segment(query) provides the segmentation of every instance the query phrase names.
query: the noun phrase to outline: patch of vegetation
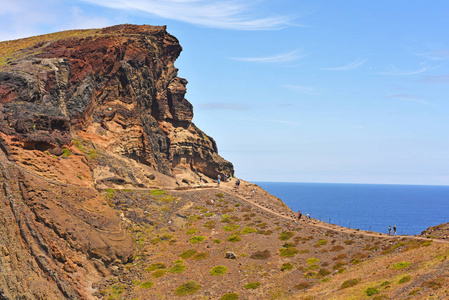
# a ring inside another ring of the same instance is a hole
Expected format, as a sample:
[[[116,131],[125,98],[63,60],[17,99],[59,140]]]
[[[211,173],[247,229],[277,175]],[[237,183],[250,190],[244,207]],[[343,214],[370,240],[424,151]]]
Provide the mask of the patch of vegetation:
[[[319,269],[319,265],[313,264],[312,265],[308,265],[310,266],[306,269],[312,270],[316,270]]]
[[[371,287],[369,288],[364,292],[368,295],[366,296],[372,296],[372,295],[380,293],[380,291],[375,287]]]
[[[403,284],[410,281],[411,280],[411,276],[408,275],[403,277],[398,281],[399,284]]]
[[[193,227],[191,228],[189,228],[186,232],[187,235],[192,235],[198,232],[198,229]]]
[[[323,239],[320,240],[316,243],[321,246],[321,245],[325,245],[329,242],[327,240]]]
[[[382,282],[380,286],[382,287],[387,286],[392,282],[388,281],[385,281],[383,282]]]
[[[213,243],[214,242],[216,244],[218,244],[222,242],[220,239],[214,239]]]
[[[409,294],[409,295],[413,296],[418,294],[418,292],[422,289],[418,288],[416,288],[412,290]]]
[[[283,241],[289,240],[292,236],[293,238],[294,232],[288,231],[289,232],[285,231],[281,233],[279,237],[280,240]]]
[[[227,241],[231,242],[235,243],[233,242],[238,242],[242,240],[240,236],[234,234],[227,238]]]
[[[351,245],[355,242],[352,240],[346,240],[345,239],[344,244],[349,245]]]
[[[205,216],[208,217],[213,217],[214,215],[214,213],[206,213]]]
[[[152,273],[152,277],[157,278],[159,278],[165,275],[167,271],[165,270],[158,270]]]
[[[184,259],[187,259],[197,254],[198,252],[197,250],[193,249],[189,249],[182,252],[179,256]]]
[[[194,236],[189,239],[189,240],[192,244],[196,244],[205,240],[206,238],[203,236]]]
[[[302,276],[305,278],[311,279],[316,277],[315,276],[318,274],[315,272],[310,271],[306,273]]]
[[[243,234],[248,234],[252,233],[257,232],[257,230],[253,228],[249,227],[244,228],[241,232]]]
[[[144,269],[149,272],[156,270],[165,269],[168,267],[163,263],[156,263],[152,264],[146,268]]]
[[[299,251],[296,248],[290,247],[286,248],[282,248],[278,251],[280,251],[280,256],[285,257],[292,257],[296,255]]]
[[[293,269],[293,265],[290,263],[284,263],[281,268],[281,271],[291,270]]]
[[[186,266],[181,264],[176,264],[167,271],[172,274],[175,273],[181,273],[185,271],[186,270]]]
[[[211,230],[215,228],[216,226],[215,227],[216,222],[212,220],[208,221],[203,225],[203,227],[208,229]]]
[[[221,265],[213,267],[210,271],[210,274],[213,276],[218,276],[222,275],[226,273],[227,269],[225,266]]]
[[[192,258],[194,260],[200,260],[208,258],[210,254],[207,252],[203,252],[195,254]]]
[[[218,193],[215,195],[219,198],[223,198],[224,196],[224,194],[222,193]]]
[[[271,254],[269,250],[265,250],[263,251],[257,251],[253,253],[250,257],[251,258],[256,259],[263,260],[267,259],[271,257]]]
[[[163,190],[155,189],[156,190],[151,190],[150,193],[152,196],[159,196],[166,195],[167,193],[167,192]]]
[[[239,297],[238,293],[229,293],[224,295],[219,299],[222,300],[237,300]]]
[[[133,285],[140,285],[141,283],[141,281],[139,280],[134,280],[132,281]]]
[[[302,282],[298,284],[293,287],[298,290],[302,290],[310,287],[312,285],[308,282]]]
[[[259,282],[252,282],[250,283],[249,283],[243,286],[246,289],[258,289],[256,288],[260,287],[261,283]]]
[[[226,231],[227,231],[229,232],[234,231],[240,228],[240,225],[234,224],[230,224],[223,226],[223,230]]]
[[[341,262],[337,262],[332,268],[333,270],[337,270],[344,266],[345,265],[346,265],[345,263]]]
[[[346,253],[342,253],[338,255],[333,258],[331,259],[335,261],[341,260],[347,258],[347,254]]]
[[[320,260],[318,258],[310,257],[312,258],[308,258],[306,261],[308,265],[309,263],[309,265],[318,263]]]
[[[193,294],[197,292],[201,289],[201,286],[194,281],[189,281],[185,283],[177,288],[176,287],[175,294],[178,296],[182,296],[189,295]]]
[[[410,263],[405,261],[406,262],[400,262],[392,265],[393,269],[398,270],[404,269],[410,266]]]
[[[321,268],[318,272],[316,278],[319,279],[327,276],[332,273],[328,270],[324,268]]]
[[[65,157],[69,157],[70,156],[70,152],[67,148],[63,148],[62,150],[63,152],[62,156]]]
[[[343,282],[340,288],[341,289],[343,289],[355,286],[356,285],[361,281],[359,278],[354,278],[356,279],[350,279]]]
[[[142,288],[146,289],[150,288],[154,286],[154,282],[150,281],[145,281],[147,282],[143,282],[140,286]]]

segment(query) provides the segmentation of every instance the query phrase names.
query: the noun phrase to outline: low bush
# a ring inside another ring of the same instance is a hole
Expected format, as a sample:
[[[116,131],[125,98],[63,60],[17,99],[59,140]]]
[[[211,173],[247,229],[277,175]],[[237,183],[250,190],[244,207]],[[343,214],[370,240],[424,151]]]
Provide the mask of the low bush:
[[[316,258],[312,257],[306,260],[307,264],[315,264],[319,262],[320,260]]]
[[[209,257],[209,253],[207,252],[203,252],[195,254],[192,258],[194,260],[200,260],[205,259]]]
[[[176,264],[167,271],[172,274],[175,273],[181,273],[185,271],[186,270],[186,266],[181,264]]]
[[[148,282],[144,282],[139,286],[142,288],[146,289],[150,288],[154,286],[154,282],[150,281],[146,281]]]
[[[205,237],[203,236],[195,236],[189,239],[192,244],[196,244],[205,240]]]
[[[225,266],[221,265],[213,267],[210,271],[210,274],[214,276],[218,276],[222,275],[226,273],[227,269]]]
[[[372,295],[380,293],[380,291],[375,287],[371,287],[369,288],[364,292],[368,295],[366,296],[372,296]]]
[[[397,282],[400,284],[402,284],[410,281],[411,280],[411,276],[408,275],[403,277]]]
[[[241,232],[243,234],[248,234],[252,233],[257,232],[257,230],[253,228],[249,227],[244,228]]]
[[[234,224],[231,224],[223,226],[223,230],[226,231],[230,232],[233,231],[234,231],[240,228],[240,225]]]
[[[343,242],[347,245],[351,245],[355,242],[352,240],[346,240]]]
[[[187,235],[192,235],[198,232],[198,229],[193,227],[191,228],[189,228],[186,232]]]
[[[293,268],[293,265],[290,263],[284,263],[281,268],[281,271],[290,270],[294,269]]]
[[[350,279],[343,282],[340,288],[341,289],[343,289],[355,286],[356,285],[361,281],[359,278],[355,278],[357,279]]]
[[[181,296],[190,295],[195,293],[201,289],[201,286],[194,281],[189,281],[175,289],[175,293],[177,296]]]
[[[158,270],[154,272],[153,271],[152,277],[157,278],[159,278],[165,275],[166,274],[166,270]]]
[[[397,263],[392,266],[394,268],[392,269],[399,270],[404,269],[410,266],[410,263],[408,262],[401,262]]]
[[[308,282],[302,282],[298,284],[293,287],[298,290],[302,290],[310,287],[312,285]]]
[[[184,259],[187,259],[193,256],[198,253],[198,251],[194,249],[190,249],[183,251],[184,252],[179,255],[179,256]]]
[[[319,245],[325,245],[329,242],[327,240],[323,239],[320,240],[316,243]]]
[[[162,269],[166,269],[168,267],[163,263],[156,263],[152,264],[145,269],[145,270],[150,272],[151,271]]]
[[[243,286],[246,289],[258,289],[256,288],[260,287],[261,283],[259,282],[252,282],[250,283],[249,283]]]
[[[340,245],[336,245],[334,246],[329,250],[335,252],[337,251],[341,251],[340,250],[344,249],[344,247]]]
[[[294,247],[290,247],[288,248],[283,248],[279,250],[280,252],[280,256],[283,257],[292,257],[296,255],[299,251],[295,248]]]
[[[281,233],[279,237],[280,240],[283,241],[289,240],[292,236],[293,238],[294,232],[287,232],[285,231]]]
[[[444,277],[440,277],[427,281],[424,282],[420,285],[435,290],[436,290],[443,287],[444,286],[446,282],[446,278]]]
[[[233,242],[238,242],[242,240],[240,236],[234,234],[227,238],[227,241],[231,242],[235,243]]]
[[[321,268],[318,272],[316,277],[317,279],[325,277],[330,274],[332,273],[328,270],[324,268]]]
[[[238,293],[229,293],[224,295],[219,299],[222,300],[237,300],[239,297]]]

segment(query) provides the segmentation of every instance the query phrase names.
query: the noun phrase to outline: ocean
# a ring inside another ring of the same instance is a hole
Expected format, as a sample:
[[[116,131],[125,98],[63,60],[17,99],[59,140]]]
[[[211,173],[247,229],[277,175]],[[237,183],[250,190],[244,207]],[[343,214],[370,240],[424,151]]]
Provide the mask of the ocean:
[[[430,226],[449,222],[449,186],[392,185],[370,184],[339,184],[317,183],[254,182],[270,193],[281,199],[296,213],[299,209],[303,214],[308,213],[314,218],[346,227],[388,233],[388,226],[396,225],[398,234],[414,235],[419,234]]]

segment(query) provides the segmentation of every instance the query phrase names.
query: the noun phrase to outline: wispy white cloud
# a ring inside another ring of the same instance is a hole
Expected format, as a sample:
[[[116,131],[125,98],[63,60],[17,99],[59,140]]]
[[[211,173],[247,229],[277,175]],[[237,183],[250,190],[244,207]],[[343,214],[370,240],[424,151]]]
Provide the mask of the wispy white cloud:
[[[396,99],[403,101],[412,102],[428,105],[435,105],[431,103],[421,99],[417,98],[414,96],[410,94],[389,94],[388,97]]]
[[[437,50],[423,53],[416,53],[417,56],[421,56],[431,60],[440,61],[449,60],[449,51],[445,49],[441,49]]]
[[[281,86],[283,87],[294,90],[300,93],[308,95],[319,95],[319,94],[315,88],[305,86],[297,85],[285,85]]]
[[[437,69],[441,65],[437,66],[424,66],[418,69],[414,70],[407,71],[401,70],[396,67],[393,64],[388,71],[384,72],[379,72],[378,74],[382,75],[397,76],[407,76],[420,74]]]
[[[295,50],[290,52],[279,54],[273,56],[261,57],[232,57],[229,59],[246,62],[265,63],[274,63],[291,62],[295,61],[306,56],[305,54],[301,54],[299,50]]]
[[[366,61],[366,59],[364,60],[357,60],[349,64],[343,66],[326,68],[322,68],[322,70],[340,71],[346,71],[355,69],[363,65]]]
[[[294,17],[285,15],[275,16],[258,16],[251,12],[253,11],[259,1],[255,0],[156,0],[78,0],[80,1],[114,9],[132,11],[137,11],[157,16],[162,18],[180,21],[201,26],[216,28],[232,29],[237,30],[276,30],[284,28],[288,26],[301,26],[298,24],[293,24]]]
[[[449,84],[449,74],[447,75],[428,76],[424,76],[421,80],[421,82],[431,84]]]

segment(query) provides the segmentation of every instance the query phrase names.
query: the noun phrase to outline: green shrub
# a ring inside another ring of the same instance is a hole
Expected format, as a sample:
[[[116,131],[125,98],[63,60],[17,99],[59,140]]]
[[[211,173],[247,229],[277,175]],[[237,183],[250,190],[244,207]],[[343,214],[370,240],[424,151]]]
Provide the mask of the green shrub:
[[[166,274],[166,270],[158,270],[154,272],[153,271],[152,277],[157,278],[164,276]]]
[[[380,291],[375,287],[371,287],[369,288],[364,292],[368,295],[366,296],[372,296],[372,295],[380,293]]]
[[[194,249],[190,249],[183,251],[184,252],[179,255],[179,256],[184,259],[187,259],[193,256],[198,253],[198,251]]]
[[[218,276],[222,275],[226,273],[227,269],[225,266],[221,265],[213,267],[210,271],[210,274],[214,276]]]
[[[189,228],[186,232],[187,235],[192,235],[196,233],[197,231],[198,233],[198,229],[193,227],[191,228]]]
[[[281,268],[281,271],[290,270],[294,269],[293,268],[293,265],[290,263],[284,263]]]
[[[411,276],[408,275],[403,277],[397,282],[400,284],[402,284],[410,281],[411,280]]]
[[[295,248],[291,247],[287,248],[283,248],[279,250],[280,252],[280,256],[285,257],[292,257],[296,255],[299,251]]]
[[[310,272],[306,272],[303,276],[305,278],[311,279],[315,277],[317,274],[315,272],[309,271]]]
[[[148,282],[144,282],[139,286],[142,288],[146,289],[150,288],[154,286],[154,282],[150,281],[146,281]]]
[[[289,240],[294,234],[294,232],[287,232],[285,231],[281,233],[279,237],[280,240],[283,241]]]
[[[205,215],[206,217],[210,217],[214,216],[214,213],[206,213]]]
[[[132,281],[133,285],[140,285],[141,283],[141,281],[139,280],[134,280]]]
[[[323,239],[320,240],[316,243],[319,245],[325,245],[329,242],[327,240]]]
[[[383,282],[382,282],[380,286],[383,286],[381,287],[386,286],[390,284],[390,281],[385,281]]]
[[[257,251],[253,253],[250,257],[251,258],[256,259],[263,260],[267,259],[271,257],[271,254],[269,250],[265,250],[263,251]]]
[[[231,224],[223,226],[223,230],[225,231],[229,231],[228,232],[236,230],[240,228],[240,225],[234,224]]]
[[[222,193],[217,193],[216,196],[220,198],[223,198],[224,196],[224,194]]]
[[[351,245],[355,242],[352,240],[346,240],[343,242],[347,245]]]
[[[316,270],[319,269],[319,265],[313,264],[312,265],[308,265],[310,266],[306,269],[312,270]]]
[[[400,262],[393,265],[393,267],[394,269],[399,270],[406,268],[410,266],[410,263],[408,262]]]
[[[150,193],[152,196],[159,196],[167,194],[167,192],[163,190],[155,189],[156,190],[151,190]]]
[[[194,281],[189,281],[175,289],[175,294],[178,296],[190,295],[195,293],[201,289],[201,286]]]
[[[181,264],[176,264],[167,271],[172,274],[175,273],[181,273],[185,271],[186,270],[186,266]]]
[[[196,236],[192,237],[189,239],[192,244],[196,244],[205,240],[205,237],[203,236]]]
[[[357,278],[358,279],[350,279],[343,282],[340,288],[341,289],[352,287],[358,284],[361,280]]]
[[[309,264],[309,265],[318,263],[320,260],[316,258],[312,257],[306,260],[307,264]]]
[[[243,234],[248,234],[257,232],[257,230],[253,228],[249,227],[244,228],[241,232]]]
[[[149,272],[152,271],[161,269],[165,269],[168,267],[163,263],[156,263],[152,264],[145,269],[145,270]]]
[[[200,260],[205,259],[209,257],[209,253],[207,252],[200,252],[202,253],[198,253],[193,256],[192,259],[196,260]]]
[[[260,287],[261,283],[259,282],[252,282],[250,283],[249,283],[243,286],[246,289],[258,289],[256,288]]]
[[[214,242],[216,244],[222,243],[221,242],[221,240],[219,239],[214,239],[213,243]]]
[[[222,300],[237,300],[239,297],[237,293],[229,293],[224,295],[219,299]]]
[[[234,234],[227,238],[227,241],[231,242],[235,243],[233,242],[238,242],[242,240],[240,236]]]

